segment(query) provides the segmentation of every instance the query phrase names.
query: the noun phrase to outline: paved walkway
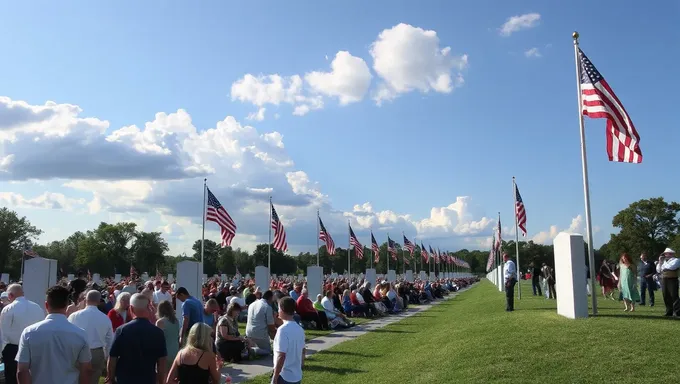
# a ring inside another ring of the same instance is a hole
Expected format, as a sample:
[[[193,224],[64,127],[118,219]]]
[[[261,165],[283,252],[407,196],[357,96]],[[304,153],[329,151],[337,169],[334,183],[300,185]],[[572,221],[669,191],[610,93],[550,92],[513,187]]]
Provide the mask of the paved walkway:
[[[379,329],[421,312],[428,310],[433,306],[439,304],[444,301],[442,300],[427,305],[415,306],[410,306],[407,311],[399,314],[377,319],[354,327],[349,329],[333,332],[325,336],[318,337],[307,341],[307,352],[306,356],[310,356],[318,352],[331,348],[336,345],[346,341],[352,340],[373,330]],[[232,378],[232,383],[240,383],[259,375],[270,374],[273,369],[273,359],[270,357],[265,357],[257,360],[253,360],[243,364],[230,364],[221,370],[222,373],[228,373]],[[460,293],[474,286],[474,285],[455,293],[448,295],[445,300],[451,299]]]

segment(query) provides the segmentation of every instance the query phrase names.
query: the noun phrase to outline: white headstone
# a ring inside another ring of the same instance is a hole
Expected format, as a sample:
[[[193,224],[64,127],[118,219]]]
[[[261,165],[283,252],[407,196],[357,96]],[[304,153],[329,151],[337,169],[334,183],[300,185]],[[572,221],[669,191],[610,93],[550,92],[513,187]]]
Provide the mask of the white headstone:
[[[246,280],[250,280],[251,279],[251,275],[250,274],[246,274],[245,278]]]
[[[171,284],[175,281],[174,276],[174,274],[168,274],[167,281]]]
[[[37,257],[24,261],[24,274],[22,278],[23,284],[24,295],[27,299],[36,303],[41,306],[45,302],[47,289],[55,285],[57,281],[57,260],[48,259]]]
[[[423,270],[421,270],[420,273],[420,280],[425,281],[427,280],[427,273]]]
[[[377,278],[377,274],[375,269],[366,269],[365,274],[365,280],[370,283],[372,287],[374,287],[376,283]]]
[[[585,256],[584,243],[582,235],[562,232],[557,235],[554,240],[555,270],[555,280],[560,283],[555,286],[557,298],[557,312],[558,314],[571,319],[588,317],[588,307],[586,289],[586,277],[584,271],[584,264]]]
[[[298,281],[302,281],[304,279],[304,275],[302,274],[298,274],[297,279]]]
[[[68,281],[71,281],[75,279],[75,275],[73,274],[68,274],[67,277]]]
[[[413,271],[411,270],[407,270],[405,274],[405,280],[409,282],[413,282],[414,280],[413,275]]]
[[[395,282],[396,280],[396,272],[393,270],[389,270],[387,276],[387,281],[390,282]]]
[[[227,280],[227,275],[225,274],[221,274],[221,277],[220,278],[222,282],[228,281]]]
[[[120,274],[115,274],[114,277],[114,281],[116,282],[120,282],[122,278],[122,275]]]
[[[149,279],[149,275],[148,272],[143,272],[142,276],[141,277],[143,281],[147,281]]]
[[[181,286],[187,289],[190,295],[199,299],[202,295],[201,282],[199,278],[202,274],[201,266],[199,262],[193,261],[184,261],[177,263],[177,282],[176,286],[178,290]]]
[[[202,274],[202,283],[203,283],[207,282],[208,278],[207,274]]]
[[[255,282],[256,286],[259,286],[262,292],[269,290],[270,282],[270,277],[268,268],[264,266],[256,266],[255,271]]]
[[[94,273],[92,277],[92,281],[98,285],[102,284],[101,283],[100,273],[99,275],[99,273]]]
[[[2,273],[0,276],[0,282],[2,282],[6,284],[9,284],[9,274],[7,273]]]
[[[502,292],[503,290],[504,292],[504,284],[503,269],[503,265],[501,265],[496,268],[497,270],[497,280],[498,290]]]
[[[277,275],[275,274],[270,275],[272,276],[272,279],[276,280],[277,279]]]
[[[307,271],[307,287],[310,300],[315,301],[317,294],[322,294],[323,276],[323,267],[317,266],[308,266]]]

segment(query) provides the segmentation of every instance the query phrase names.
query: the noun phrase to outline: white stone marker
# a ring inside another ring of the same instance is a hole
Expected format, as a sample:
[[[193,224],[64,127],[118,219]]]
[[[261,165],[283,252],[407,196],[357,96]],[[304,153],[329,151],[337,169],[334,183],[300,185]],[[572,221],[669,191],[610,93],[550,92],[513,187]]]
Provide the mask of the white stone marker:
[[[393,270],[389,270],[387,276],[387,281],[390,282],[394,282],[397,280],[396,277],[396,272]]]
[[[421,270],[419,276],[421,281],[426,281],[427,279],[427,273],[425,271]]]
[[[270,277],[268,268],[264,266],[256,266],[255,271],[255,285],[260,287],[260,291],[264,293],[265,291],[269,290],[270,282]]]
[[[99,275],[99,273],[94,273],[92,277],[92,281],[98,285],[102,284],[101,283],[100,273]]]
[[[73,274],[68,274],[67,277],[68,281],[71,281],[75,279],[75,275]]]
[[[557,313],[562,316],[572,319],[588,317],[588,309],[587,296],[585,286],[586,282],[585,275],[583,271],[585,258],[584,243],[582,235],[562,232],[554,238],[555,272],[555,280],[560,283],[555,286],[557,298]]]
[[[371,284],[371,288],[375,288],[377,278],[377,274],[375,269],[366,269],[365,274],[365,280]]]
[[[122,278],[122,275],[120,274],[115,274],[114,277],[114,281],[116,282],[120,282]]]
[[[55,285],[57,281],[57,260],[47,259],[39,257],[35,257],[24,262],[24,274],[22,278],[23,284],[24,295],[27,299],[36,303],[42,307],[46,299],[46,293],[47,289]]]
[[[168,274],[167,279],[167,281],[171,284],[175,281],[174,276],[174,274]]]
[[[220,280],[223,282],[227,281],[227,275],[225,274],[221,274]]]
[[[187,289],[190,295],[200,300],[202,293],[202,286],[201,281],[199,278],[202,274],[201,266],[199,262],[193,261],[183,261],[178,263],[177,264],[177,282],[176,286],[178,290],[181,286]]]
[[[323,280],[323,267],[317,266],[308,266],[307,271],[307,286],[309,298],[313,303],[316,299],[316,294],[323,294],[322,290]]]
[[[7,273],[2,273],[0,276],[0,282],[2,282],[6,284],[9,284],[9,274]]]
[[[413,271],[411,270],[407,270],[405,274],[405,280],[409,282],[413,282],[414,280],[413,275]]]

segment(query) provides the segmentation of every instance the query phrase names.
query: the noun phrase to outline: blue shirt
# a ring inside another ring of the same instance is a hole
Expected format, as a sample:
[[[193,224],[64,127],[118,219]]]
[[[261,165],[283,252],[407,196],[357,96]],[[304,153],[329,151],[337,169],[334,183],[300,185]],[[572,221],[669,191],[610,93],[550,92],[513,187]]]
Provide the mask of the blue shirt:
[[[182,316],[188,318],[188,323],[187,330],[190,330],[193,325],[204,321],[203,315],[204,311],[203,304],[202,306],[201,302],[192,296],[190,296],[182,303]]]
[[[117,328],[115,338],[110,353],[110,357],[117,357],[117,362],[115,374],[118,383],[133,384],[148,384],[156,382],[156,364],[159,359],[167,356],[164,332],[146,319],[138,318]],[[166,362],[166,368],[171,362]]]

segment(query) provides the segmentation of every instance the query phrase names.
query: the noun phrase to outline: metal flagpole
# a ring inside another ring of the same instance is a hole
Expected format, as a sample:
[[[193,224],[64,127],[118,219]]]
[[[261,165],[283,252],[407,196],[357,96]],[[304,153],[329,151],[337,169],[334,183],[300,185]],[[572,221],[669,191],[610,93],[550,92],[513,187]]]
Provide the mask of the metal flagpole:
[[[373,268],[373,261],[375,256],[373,253],[373,239],[372,228],[370,228],[371,240],[371,253],[370,264],[372,270]]]
[[[350,231],[349,231],[351,227],[350,225],[350,221],[348,218],[348,271],[347,269],[348,280],[351,273],[351,236]]]
[[[513,181],[513,199],[515,203],[514,205],[515,215],[515,224],[516,244],[515,242],[516,248],[516,257],[518,281],[517,286],[518,284],[518,299],[521,299],[521,274],[519,254],[519,245],[518,222],[516,201],[516,185],[515,178],[514,175],[512,179]]]
[[[579,57],[579,46],[578,41],[579,37],[579,33],[575,31],[572,35],[573,39],[576,71],[578,110],[580,133],[583,181],[585,205],[586,229],[588,248],[588,256],[591,279],[590,284],[593,316],[597,316],[597,296],[595,293],[595,277],[594,252],[592,234],[592,228],[590,202],[589,185],[586,146],[584,124],[584,119],[582,111],[581,68]]]
[[[389,265],[390,255],[391,257],[389,250],[390,246],[389,241],[390,240],[389,233],[387,233],[388,241],[387,248],[386,267],[387,265],[386,271],[386,275],[388,274],[389,270]]]
[[[204,245],[205,235],[206,213],[206,206],[207,178],[204,178],[203,202],[202,211],[202,220],[203,218],[202,227],[201,250],[201,265],[203,265],[204,259]],[[199,281],[201,281],[200,278]]]
[[[272,209],[273,205],[272,202],[272,198],[270,195],[270,199],[269,220],[269,226],[268,224],[269,230],[268,252],[268,266],[267,264],[269,276],[270,275],[271,277],[271,253],[272,231]]]
[[[405,259],[404,247],[402,247],[402,274],[406,275],[405,274],[405,266],[404,257]],[[403,230],[402,233],[402,237],[404,238],[405,236]]]
[[[319,237],[320,231],[319,222],[320,218],[319,214],[319,210],[317,210],[317,232],[316,236],[317,240],[317,266],[320,266],[320,258],[319,254],[320,252]]]

